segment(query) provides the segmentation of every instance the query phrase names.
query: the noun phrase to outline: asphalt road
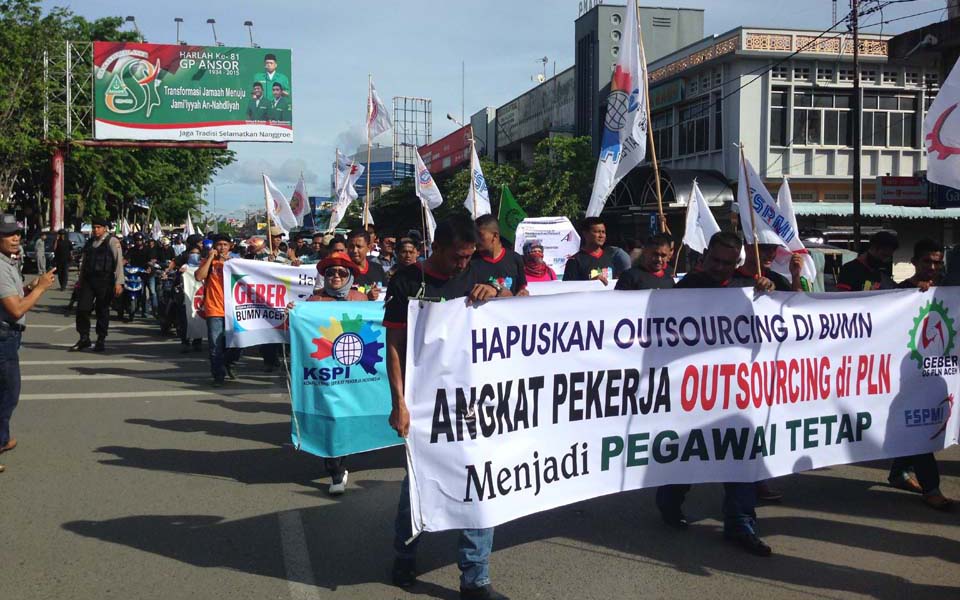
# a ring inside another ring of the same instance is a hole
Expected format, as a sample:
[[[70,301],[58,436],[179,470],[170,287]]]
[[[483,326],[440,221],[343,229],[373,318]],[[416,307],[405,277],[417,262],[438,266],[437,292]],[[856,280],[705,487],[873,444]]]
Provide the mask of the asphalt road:
[[[240,379],[217,391],[210,387],[206,352],[182,355],[177,341],[160,337],[153,323],[112,324],[106,355],[65,352],[76,339],[72,317],[65,316],[66,293],[52,292],[30,316],[22,352],[23,392],[12,425],[20,446],[0,457],[7,470],[0,478],[0,597],[14,599],[172,599],[457,598],[455,534],[431,534],[420,547],[421,583],[408,593],[389,586],[392,528],[404,460],[398,448],[351,458],[348,493],[337,499],[328,496],[322,462],[290,447],[289,404],[283,379],[263,374],[257,356],[244,357]],[[491,568],[495,585],[513,598],[913,598],[959,598],[960,590],[960,512],[943,514],[924,507],[919,497],[886,487],[884,463],[829,468],[779,479],[775,485],[786,494],[783,504],[760,507],[761,531],[776,553],[767,559],[750,557],[721,540],[719,485],[698,485],[688,497],[687,512],[695,521],[687,532],[672,531],[660,523],[650,489],[613,495],[535,515],[497,528]],[[939,455],[945,494],[960,498],[960,452],[956,447]]]

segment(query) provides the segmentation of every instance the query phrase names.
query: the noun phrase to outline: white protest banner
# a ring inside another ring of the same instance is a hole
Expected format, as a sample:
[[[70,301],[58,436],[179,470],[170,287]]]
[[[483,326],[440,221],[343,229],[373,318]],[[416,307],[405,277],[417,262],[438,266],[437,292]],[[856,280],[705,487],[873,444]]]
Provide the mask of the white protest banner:
[[[462,302],[410,303],[405,395],[411,417],[408,446],[413,531],[491,527],[529,514],[615,492],[674,483],[754,481],[826,466],[931,452],[957,443],[960,408],[954,402],[958,386],[957,318],[960,313],[960,289],[944,287],[925,292],[906,290],[843,294],[754,293],[753,289],[662,290],[496,300],[474,308]]]
[[[305,299],[311,295],[316,284],[317,270],[316,265],[291,266],[268,262],[242,259],[232,259],[224,263],[224,290],[226,338],[228,347],[246,347],[270,343],[281,343],[289,340],[285,319],[287,303]]]
[[[515,240],[515,252],[522,254],[524,242],[535,239],[540,241],[544,249],[544,262],[555,270],[558,278],[562,278],[566,263],[568,257],[578,252],[580,248],[580,236],[568,218],[564,217],[539,217],[523,219],[517,228]]]
[[[613,291],[616,285],[617,280],[608,281],[609,285],[604,286],[602,282],[596,279],[587,281],[563,281],[559,279],[554,281],[534,282],[528,282],[527,289],[531,296],[539,296],[583,292]]]
[[[204,286],[202,282],[198,282],[195,277],[196,267],[183,267],[182,275],[183,287],[183,299],[187,317],[187,340],[202,339],[207,338],[207,331],[205,319],[202,312],[204,300]]]

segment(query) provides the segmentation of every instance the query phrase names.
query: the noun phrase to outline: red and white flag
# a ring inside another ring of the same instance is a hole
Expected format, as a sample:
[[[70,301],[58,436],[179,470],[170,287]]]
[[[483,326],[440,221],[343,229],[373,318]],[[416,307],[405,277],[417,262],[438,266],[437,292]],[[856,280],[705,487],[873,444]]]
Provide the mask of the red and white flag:
[[[263,174],[264,189],[268,214],[271,224],[279,227],[286,232],[297,226],[297,220],[292,211],[289,202],[283,194],[273,183],[267,175]]]
[[[927,180],[940,185],[960,189],[960,109],[960,61],[954,66],[929,109],[923,123],[924,140],[927,153]]]
[[[304,178],[302,172],[290,200],[290,208],[296,220],[298,226],[302,226],[304,217],[309,211],[309,203],[306,191]]]
[[[390,130],[393,126],[392,119],[388,110],[379,97],[371,79],[369,85],[366,122],[368,131],[368,139],[372,140],[380,134]]]

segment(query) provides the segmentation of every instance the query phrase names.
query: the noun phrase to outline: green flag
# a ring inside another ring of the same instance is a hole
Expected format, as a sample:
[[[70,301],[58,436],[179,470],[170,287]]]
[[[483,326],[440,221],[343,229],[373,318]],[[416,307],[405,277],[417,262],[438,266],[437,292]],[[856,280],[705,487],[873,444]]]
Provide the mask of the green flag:
[[[521,207],[506,185],[503,185],[502,188],[498,216],[501,236],[513,242],[518,225],[528,216]]]

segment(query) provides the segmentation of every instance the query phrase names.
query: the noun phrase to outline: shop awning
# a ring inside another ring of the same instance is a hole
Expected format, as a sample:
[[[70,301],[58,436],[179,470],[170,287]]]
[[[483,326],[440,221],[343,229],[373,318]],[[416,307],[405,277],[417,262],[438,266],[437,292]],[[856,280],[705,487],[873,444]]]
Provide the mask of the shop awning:
[[[955,219],[960,218],[960,208],[936,209],[925,207],[914,207],[887,205],[881,205],[870,203],[862,203],[861,208],[862,217],[873,218],[918,219]],[[793,202],[794,211],[797,216],[826,216],[849,217],[853,214],[853,203],[835,202]]]

